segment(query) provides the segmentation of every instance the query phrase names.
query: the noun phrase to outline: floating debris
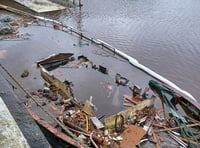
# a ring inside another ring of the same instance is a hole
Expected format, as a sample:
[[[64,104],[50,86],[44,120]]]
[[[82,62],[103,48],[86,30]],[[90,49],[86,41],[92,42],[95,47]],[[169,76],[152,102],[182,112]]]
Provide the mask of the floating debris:
[[[44,68],[40,65],[40,69],[41,75],[42,76],[44,80],[46,80],[49,85],[52,88],[50,89],[59,93],[61,95],[66,99],[68,99],[72,97],[73,96],[71,88],[69,86],[62,82],[58,79],[52,75]]]
[[[4,16],[0,16],[0,35],[2,35],[13,34],[16,30],[17,29],[13,26],[19,26],[18,22],[17,21],[14,17],[7,15],[2,15]]]
[[[127,85],[129,81],[127,78],[123,77],[119,74],[117,73],[115,77],[115,82],[116,80],[117,85],[127,86]]]
[[[100,65],[99,66],[98,70],[104,74],[108,74],[108,69],[107,68]]]
[[[29,71],[28,70],[24,70],[24,71],[21,75],[22,78],[28,77],[29,75]]]
[[[31,113],[34,119],[48,130],[61,139],[77,147],[83,147],[83,145],[87,145],[87,147],[126,147],[125,143],[134,142],[134,143],[129,144],[135,146],[143,144],[148,146],[149,141],[157,147],[163,147],[167,146],[172,147],[195,147],[199,147],[199,142],[200,138],[199,133],[199,122],[200,110],[198,102],[194,102],[184,97],[164,86],[156,82],[152,81],[149,82],[150,89],[145,89],[142,95],[142,89],[137,84],[131,87],[127,87],[129,82],[127,78],[121,76],[118,72],[115,77],[111,77],[104,88],[112,92],[113,83],[117,83],[117,85],[126,86],[122,89],[127,89],[126,93],[131,90],[131,94],[123,95],[123,97],[117,94],[117,99],[121,99],[118,103],[126,104],[127,108],[119,112],[117,112],[113,115],[106,115],[104,122],[103,122],[95,116],[96,110],[92,101],[85,98],[81,98],[81,100],[86,99],[84,103],[78,100],[72,92],[72,85],[73,80],[63,82],[49,72],[48,66],[44,63],[40,63],[38,67],[39,67],[42,77],[45,81],[45,87],[42,89],[32,93],[33,96],[39,96],[36,98],[42,101],[40,103],[50,110],[53,114],[60,122],[61,124],[54,126],[55,124],[42,117],[43,115],[38,114]],[[67,64],[67,68],[88,68],[95,69],[104,74],[108,74],[108,69],[102,65],[96,66],[87,56],[82,55],[76,60],[70,57],[69,62],[63,64],[63,65]],[[125,54],[105,43],[98,40],[99,44],[112,50],[117,54],[121,56],[126,57],[131,64],[136,63],[137,67],[141,67],[139,63]],[[192,117],[186,117],[180,112],[178,104],[183,106],[190,112],[192,112]],[[162,110],[157,111],[157,107],[154,100],[159,98],[162,100],[163,106]],[[34,110],[37,113],[37,106],[36,106],[29,102],[28,106],[30,111]],[[156,89],[155,94],[150,98],[147,91]],[[62,131],[65,127],[73,133],[73,136]],[[59,65],[63,62],[59,57],[55,63]],[[58,26],[54,26],[55,30],[60,28]],[[132,131],[137,131],[141,134],[136,134]],[[77,137],[82,141],[76,141]],[[62,76],[63,72],[60,72],[60,76]],[[102,75],[106,77],[111,75]],[[90,89],[87,93],[90,95]],[[167,109],[163,107],[164,105],[168,108]],[[149,73],[148,69],[144,69]],[[13,23],[12,25],[18,26]],[[122,87],[117,87],[118,89]]]
[[[198,118],[185,117],[178,111],[177,104],[181,104],[182,97],[175,92],[164,87],[155,81],[149,81],[149,87],[146,87],[142,94],[142,89],[137,85],[122,88],[129,90],[131,90],[132,94],[124,94],[121,99],[122,105],[126,107],[121,111],[115,114],[107,116],[103,121],[95,115],[97,110],[95,106],[92,102],[92,97],[82,102],[76,98],[72,92],[73,82],[68,80],[62,82],[41,65],[45,63],[40,63],[39,66],[41,75],[46,82],[45,88],[32,93],[32,95],[39,96],[41,104],[50,108],[54,113],[56,117],[65,127],[69,128],[74,135],[82,142],[75,144],[72,139],[67,139],[68,135],[61,131],[59,135],[56,134],[57,128],[53,133],[53,129],[47,129],[56,136],[73,145],[79,147],[86,145],[89,147],[99,147],[97,146],[108,148],[110,147],[115,148],[129,148],[138,146],[143,147],[148,147],[149,143],[153,144],[157,148],[166,146],[166,144],[171,147],[176,147],[180,146],[185,147],[192,147],[199,146],[199,141],[200,137],[198,137],[200,123]],[[79,68],[83,67],[88,68],[97,72],[102,72],[93,68],[95,64],[85,56],[81,55],[75,60],[70,61],[66,64],[70,68]],[[100,83],[106,91],[105,92],[110,94],[113,90],[113,83],[124,86],[128,86],[129,80],[117,73],[115,77],[111,79],[114,81],[100,82]],[[188,105],[190,110],[193,106],[193,115],[198,116],[199,110],[197,104],[193,105],[190,101],[186,102],[186,99],[183,99],[184,103]],[[158,96],[162,102],[164,98],[163,107],[164,103],[168,108],[168,113],[164,107],[156,110],[155,101]],[[149,90],[154,94],[149,98]],[[37,122],[43,126],[40,120],[36,119]],[[108,71],[103,67],[103,72]],[[154,93],[155,89],[158,95]],[[62,138],[65,134],[66,138]],[[173,96],[170,99],[169,96]],[[50,123],[49,126],[53,126]]]
[[[0,23],[0,35],[2,35],[11,34],[15,32],[14,28],[13,28],[8,24],[6,24]]]
[[[53,54],[49,56],[46,58],[40,60],[36,62],[38,67],[40,66],[38,65],[42,65],[45,69],[49,71],[57,68],[61,65],[64,65],[70,61],[73,61],[74,59],[73,57],[72,59],[73,53],[60,53],[58,54]]]
[[[166,115],[164,108],[155,111],[155,94],[149,97],[148,93],[152,87],[168,93],[173,94],[175,92],[163,87],[159,86],[159,84],[153,81],[149,82],[150,87],[145,87],[143,94],[141,89],[137,84],[132,87],[124,87],[127,89],[132,91],[132,94],[123,95],[123,105],[127,107],[123,110],[113,115],[106,117],[103,122],[95,116],[96,108],[92,101],[92,96],[90,99],[86,99],[84,103],[74,97],[72,93],[72,82],[67,80],[65,82],[61,82],[58,78],[51,74],[43,67],[39,64],[41,75],[46,82],[45,88],[32,93],[32,95],[39,96],[42,105],[47,105],[56,113],[57,117],[61,123],[70,128],[75,135],[78,135],[78,139],[89,147],[95,147],[98,145],[103,147],[128,148],[144,145],[148,145],[148,141],[156,146],[156,147],[165,146],[167,141],[174,141],[169,145],[173,147],[176,146],[188,147],[188,141],[190,146],[195,146],[199,144],[194,131],[195,130],[199,131],[199,121],[191,120],[196,122],[191,132],[185,124],[188,124],[190,118],[185,119],[180,113],[178,113],[176,108],[173,108],[173,105],[177,105],[179,101],[174,103],[173,97],[170,105],[168,118],[165,117]],[[86,57],[82,55],[77,58],[78,61],[72,61],[68,63],[73,68],[77,68],[73,66],[74,62],[79,66],[88,62],[93,63]],[[118,73],[114,79],[118,84],[123,86],[127,86],[129,81]],[[105,89],[112,92],[112,86],[110,82],[101,83]],[[190,138],[190,140],[182,135],[182,127],[179,125],[184,125],[184,130]],[[65,137],[65,142],[72,143],[72,141],[68,141]],[[182,121],[181,123],[177,122],[171,122],[178,120]],[[59,136],[55,134],[56,136],[62,139],[64,138]],[[169,99],[165,104],[170,103]],[[44,125],[39,121],[38,119],[39,124]],[[46,101],[42,100],[46,97]],[[65,135],[63,132],[61,135]],[[176,129],[176,132],[173,130]],[[52,101],[52,103],[48,101]]]

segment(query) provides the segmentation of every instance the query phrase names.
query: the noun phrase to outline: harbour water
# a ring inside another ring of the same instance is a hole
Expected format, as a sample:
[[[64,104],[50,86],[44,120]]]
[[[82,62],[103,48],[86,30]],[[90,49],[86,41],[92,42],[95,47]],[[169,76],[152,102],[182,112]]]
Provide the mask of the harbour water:
[[[165,77],[193,95],[199,102],[199,88],[198,86],[200,81],[198,76],[199,70],[198,56],[200,51],[198,40],[200,36],[200,31],[198,28],[200,21],[198,11],[198,1],[184,2],[178,0],[170,1],[165,1],[155,0],[150,2],[142,0],[138,1],[123,0],[123,1],[110,0],[102,2],[96,0],[92,1],[87,0],[83,0],[83,8],[72,6],[64,11],[51,13],[42,14],[58,20],[81,31],[86,35],[106,42],[136,59],[142,64],[146,66]],[[101,52],[94,46],[87,42],[81,40],[75,36],[58,30],[54,30],[53,27],[44,27],[46,26],[35,23],[27,27],[20,27],[19,31],[22,36],[27,37],[25,40],[5,41],[0,42],[0,62],[7,67],[12,74],[30,91],[32,91],[43,86],[43,81],[41,81],[40,76],[36,67],[35,61],[53,53],[66,52],[72,52],[78,55],[88,54],[88,57],[94,61],[106,66],[111,71],[108,75],[114,76],[118,70],[134,84],[139,84],[143,88],[152,77],[144,73],[133,67],[125,66],[126,62],[122,60],[107,60],[113,56],[105,52]],[[68,71],[67,67],[62,67],[53,73],[63,80],[73,78],[73,82],[77,82],[73,89],[76,94],[81,93],[76,97],[85,99],[88,95],[88,90],[90,90],[90,95],[94,96],[94,103],[99,108],[105,108],[98,111],[97,115],[103,115],[108,116],[108,109],[110,115],[118,111],[120,104],[119,98],[122,98],[121,94],[128,94],[128,92],[115,84],[111,85],[110,80],[95,73],[90,78],[88,72],[94,73],[94,71],[83,70],[77,69]],[[28,78],[22,79],[20,76],[24,69],[28,69],[30,73]],[[24,95],[19,94],[20,97],[25,100]],[[89,50],[93,50],[90,55]],[[89,85],[85,86],[86,82]],[[113,90],[111,93],[109,90]],[[98,91],[100,92],[97,96]]]
[[[199,12],[200,4],[198,0],[187,1],[177,0],[154,0],[150,1],[144,0],[110,0],[104,1],[92,0],[94,1],[86,0],[82,0],[83,6],[80,8],[76,7],[68,9],[61,15],[60,20],[74,27],[95,38],[101,39],[126,53],[138,60],[142,64],[148,67],[176,84],[183,89],[189,91],[194,97],[198,99],[200,94],[199,88],[200,80],[199,76],[200,70],[199,58],[200,52],[200,45],[199,41],[200,37],[200,16]],[[58,17],[55,13],[54,17]]]
[[[148,67],[176,84],[183,89],[189,92],[199,101],[199,89],[200,79],[198,74],[200,73],[199,64],[200,45],[199,41],[200,35],[200,31],[199,27],[200,21],[200,15],[198,12],[200,5],[198,0],[187,1],[175,0],[154,0],[150,1],[144,0],[125,0],[119,1],[115,0],[99,1],[95,0],[91,1],[87,0],[82,0],[83,7],[72,6],[61,13],[60,12],[50,13],[50,18],[55,18],[63,22],[76,28],[89,36],[103,40],[136,59],[142,64]],[[10,4],[9,1],[3,1],[1,1]]]

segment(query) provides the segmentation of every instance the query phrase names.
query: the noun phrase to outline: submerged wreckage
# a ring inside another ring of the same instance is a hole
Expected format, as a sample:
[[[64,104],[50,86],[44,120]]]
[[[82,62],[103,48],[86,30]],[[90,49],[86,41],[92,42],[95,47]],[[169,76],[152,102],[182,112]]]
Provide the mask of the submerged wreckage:
[[[100,72],[109,77],[109,72],[107,68],[100,65],[98,66],[86,57],[82,55],[75,58],[72,53],[61,53],[59,54],[50,56],[37,62],[37,65],[40,70],[41,76],[45,80],[43,89],[39,89],[31,93],[32,97],[37,98],[40,103],[39,105],[47,108],[54,116],[66,129],[57,124],[53,121],[42,114],[38,113],[38,106],[35,106],[33,102],[27,104],[26,107],[29,112],[38,123],[56,136],[69,144],[76,147],[93,147],[97,148],[104,147],[116,148],[151,147],[200,147],[199,139],[200,140],[199,130],[200,128],[200,107],[198,103],[187,99],[164,85],[154,80],[149,80],[149,87],[144,88],[144,92],[138,85],[131,86],[128,84],[129,80],[117,73],[112,79],[113,83],[108,82],[102,87],[109,91],[112,91],[112,85],[115,84],[132,92],[131,94],[124,94],[121,99],[122,105],[118,113],[105,117],[104,115],[97,117],[96,113],[97,109],[92,100],[92,96],[84,101],[77,99],[76,94],[73,93],[73,82],[59,80],[55,75],[59,76],[64,74],[60,71],[53,76],[52,71],[61,65],[71,69],[83,68],[95,71]],[[162,106],[159,110],[156,105],[155,100],[160,98]],[[184,114],[178,110],[180,104],[189,114]],[[150,97],[148,91],[152,91],[153,95]]]
[[[129,63],[151,75],[154,80],[150,80],[147,87],[143,89],[138,86],[128,83],[131,81],[117,71],[111,71],[104,65],[98,65],[84,55],[77,56],[75,53],[62,53],[51,55],[36,62],[44,82],[43,87],[30,93],[26,93],[29,100],[25,105],[27,109],[36,122],[58,138],[72,146],[80,148],[86,147],[103,148],[115,148],[152,147],[191,147],[193,148],[200,147],[200,104],[190,97],[183,96],[180,89],[168,81],[165,84],[163,78],[146,67],[142,65],[136,60],[106,43],[100,40],[96,40],[87,37],[78,31],[68,26],[62,24],[57,21],[34,16],[36,18],[45,22],[53,22],[54,29],[62,28],[62,31],[70,31],[90,42],[81,45],[89,45],[91,42],[103,48],[107,49],[112,53],[112,57],[125,59]],[[28,71],[24,71],[22,78],[29,76]],[[0,6],[2,8],[17,12],[15,10],[4,6]],[[99,108],[100,104],[105,108],[108,108],[106,112]],[[169,86],[169,83],[176,87],[176,90]],[[108,101],[114,104],[112,107],[108,105]],[[93,51],[97,54],[104,54],[97,51]],[[74,81],[75,76],[80,79]],[[0,40],[7,40],[7,37]],[[159,83],[155,79],[161,80]],[[92,84],[93,79],[95,82]],[[87,85],[93,85],[90,87]]]

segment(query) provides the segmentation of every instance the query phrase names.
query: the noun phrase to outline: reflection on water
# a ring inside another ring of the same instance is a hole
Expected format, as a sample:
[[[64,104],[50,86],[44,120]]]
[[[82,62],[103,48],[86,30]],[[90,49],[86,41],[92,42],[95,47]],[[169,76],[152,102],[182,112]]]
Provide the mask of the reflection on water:
[[[196,99],[200,95],[198,86],[200,83],[199,75],[200,71],[199,57],[200,51],[200,45],[199,41],[200,37],[200,31],[199,27],[200,23],[200,15],[199,11],[200,7],[200,1],[196,0],[189,1],[183,0],[154,0],[150,1],[144,0],[137,1],[123,0],[124,1],[114,0],[101,1],[95,0],[92,1],[88,0],[84,0],[82,9],[76,8],[67,9],[60,19],[64,22],[77,28],[95,38],[98,38],[105,41],[135,58],[141,63],[174,82],[183,89],[189,91]]]
[[[119,98],[119,87],[115,87],[114,94],[113,93],[112,103],[111,104],[118,107],[121,105]]]
[[[5,57],[7,53],[7,51],[5,50],[0,50],[0,59],[6,58]]]
[[[189,91],[196,99],[200,95],[199,87],[200,81],[199,77],[200,69],[199,59],[200,51],[200,31],[199,27],[200,23],[200,15],[199,11],[200,5],[200,1],[196,0],[189,1],[185,0],[154,0],[150,1],[146,0],[122,0],[124,1],[114,0],[101,1],[95,0],[92,1],[88,0],[83,0],[83,7],[74,7],[68,8],[64,11],[60,12],[50,13],[51,17],[55,18],[82,31],[92,37],[101,39],[135,58],[141,63],[170,80],[174,82],[183,89]],[[9,3],[9,1],[3,0],[0,2]],[[80,38],[77,44],[81,44]]]

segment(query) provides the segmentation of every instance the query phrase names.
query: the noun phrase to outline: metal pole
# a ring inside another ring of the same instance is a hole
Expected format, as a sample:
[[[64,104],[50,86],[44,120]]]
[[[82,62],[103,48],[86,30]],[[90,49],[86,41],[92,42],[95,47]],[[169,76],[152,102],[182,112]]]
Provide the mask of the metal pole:
[[[81,0],[79,0],[79,7],[81,7],[81,5],[82,7]]]

